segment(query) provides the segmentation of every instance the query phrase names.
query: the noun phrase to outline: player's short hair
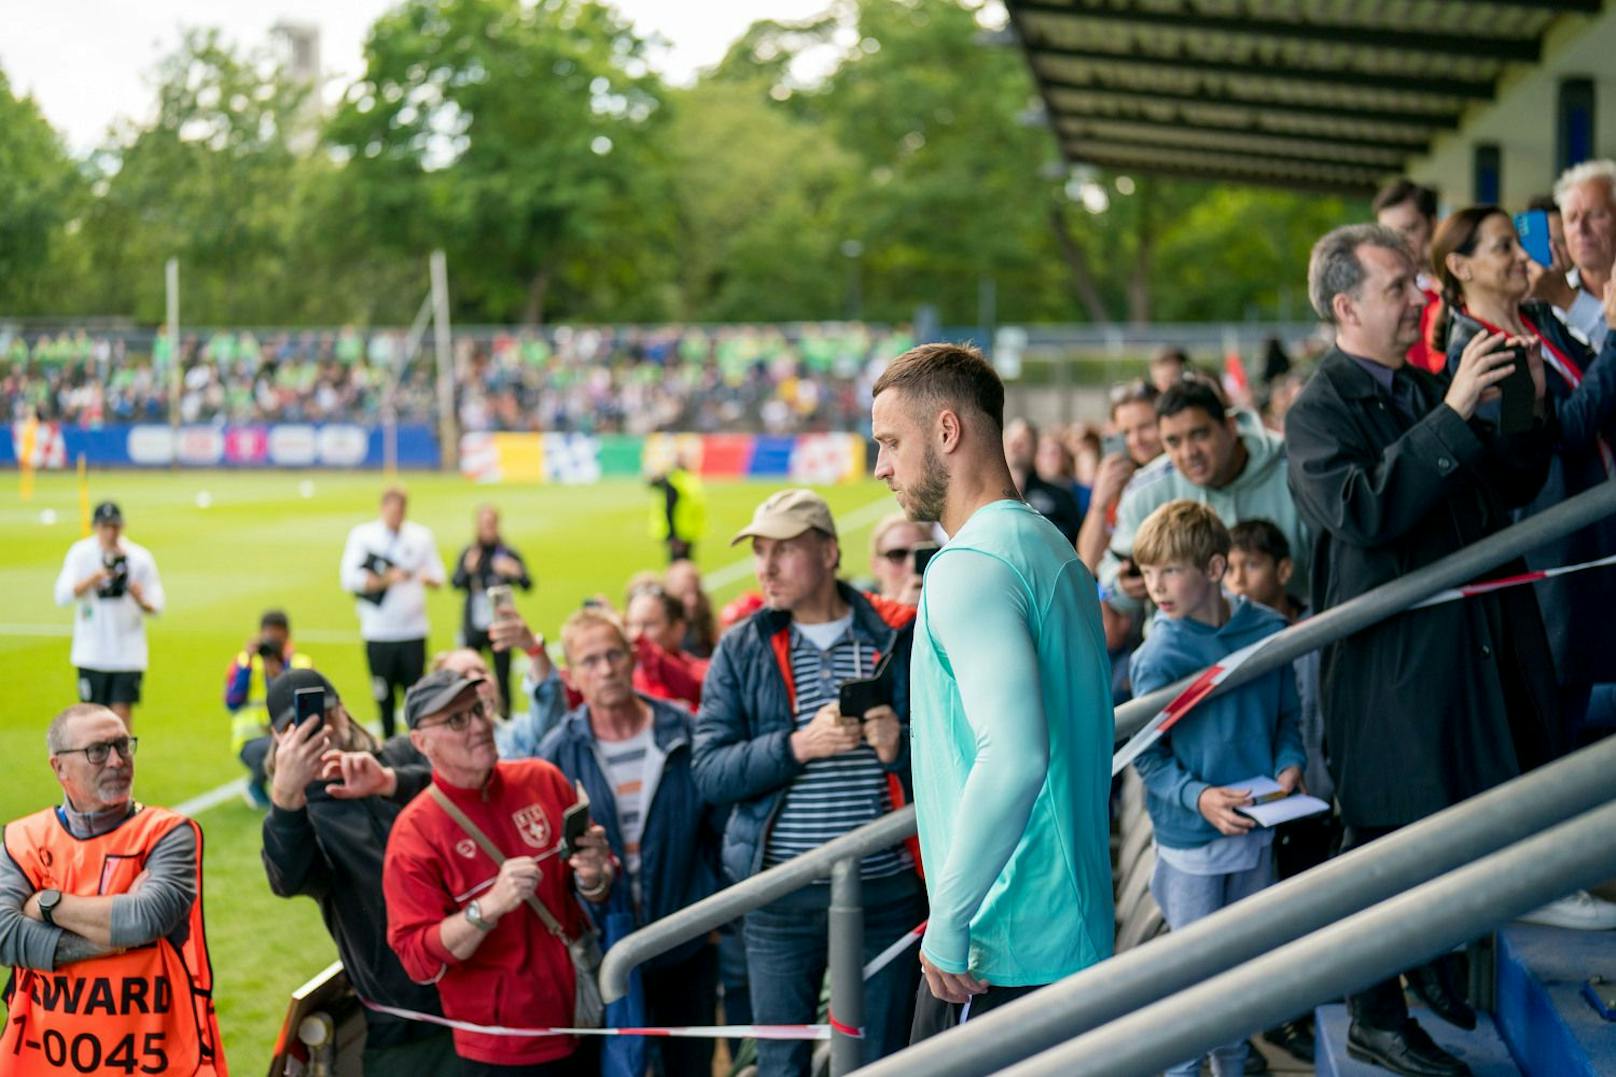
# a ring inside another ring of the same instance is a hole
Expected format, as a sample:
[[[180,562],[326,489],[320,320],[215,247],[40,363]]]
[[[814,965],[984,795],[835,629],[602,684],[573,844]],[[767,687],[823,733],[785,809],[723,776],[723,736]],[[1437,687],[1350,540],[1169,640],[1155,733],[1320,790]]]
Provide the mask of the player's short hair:
[[[872,398],[890,389],[904,393],[913,400],[937,409],[950,408],[958,412],[973,411],[987,419],[995,436],[1002,435],[1004,427],[1004,386],[997,373],[976,346],[947,343],[928,343],[912,348],[892,361],[873,386]]]

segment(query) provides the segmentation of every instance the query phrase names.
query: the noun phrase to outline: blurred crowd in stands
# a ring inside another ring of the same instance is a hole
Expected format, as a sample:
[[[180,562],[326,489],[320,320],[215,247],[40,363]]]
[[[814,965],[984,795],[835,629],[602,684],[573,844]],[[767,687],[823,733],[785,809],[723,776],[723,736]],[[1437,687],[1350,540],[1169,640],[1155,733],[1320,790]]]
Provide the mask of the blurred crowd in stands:
[[[536,329],[457,332],[454,348],[458,424],[466,432],[502,430],[645,434],[657,431],[790,433],[857,429],[868,407],[875,358],[901,353],[913,343],[907,329],[836,323],[774,326],[552,327]],[[348,421],[436,422],[436,376],[430,342],[415,348],[404,330],[361,331],[350,327],[339,331],[226,331],[186,333],[180,347],[179,419],[184,423]],[[0,406],[13,420],[34,411],[44,419],[82,425],[169,421],[172,392],[168,338],[148,331],[0,329]]]

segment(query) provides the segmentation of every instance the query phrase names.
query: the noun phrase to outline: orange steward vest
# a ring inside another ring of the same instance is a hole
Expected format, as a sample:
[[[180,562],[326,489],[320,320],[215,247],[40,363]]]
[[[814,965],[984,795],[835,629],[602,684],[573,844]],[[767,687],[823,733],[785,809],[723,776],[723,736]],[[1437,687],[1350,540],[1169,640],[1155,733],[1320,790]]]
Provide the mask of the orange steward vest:
[[[17,967],[7,991],[8,1014],[0,1043],[0,1071],[11,1077],[73,1074],[130,1077],[139,1074],[194,1075],[201,1077],[228,1077],[212,1000],[212,972],[205,941],[201,893],[201,830],[193,820],[166,809],[138,805],[134,814],[112,831],[90,839],[74,838],[51,807],[4,826],[4,848],[38,890],[54,888],[71,895],[104,896],[128,893],[142,874],[151,849],[178,826],[191,826],[197,840],[196,898],[184,922],[172,936],[118,953],[71,964],[51,972]]]

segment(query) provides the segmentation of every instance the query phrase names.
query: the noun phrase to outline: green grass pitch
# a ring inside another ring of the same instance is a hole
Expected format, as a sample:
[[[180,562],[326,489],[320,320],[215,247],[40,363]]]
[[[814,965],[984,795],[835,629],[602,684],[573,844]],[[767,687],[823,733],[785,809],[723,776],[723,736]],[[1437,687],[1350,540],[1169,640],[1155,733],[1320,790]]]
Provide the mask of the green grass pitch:
[[[167,594],[167,610],[147,626],[152,657],[134,722],[141,741],[135,795],[144,802],[171,806],[243,775],[231,752],[222,696],[225,669],[269,606],[287,609],[298,644],[333,681],[356,717],[374,720],[352,601],[338,587],[337,562],[349,527],[375,517],[380,475],[210,472],[92,473],[91,500],[114,499],[124,508],[128,537],[154,552]],[[0,482],[0,681],[8,691],[0,722],[0,757],[6,761],[0,791],[0,820],[13,819],[60,800],[46,760],[42,734],[50,716],[76,698],[69,658],[70,611],[54,606],[51,590],[67,547],[80,536],[78,492],[73,475],[41,474],[31,500],[23,503],[14,473]],[[661,567],[664,557],[646,532],[651,492],[627,480],[580,487],[479,487],[453,475],[406,476],[412,519],[432,527],[447,565],[470,537],[474,507],[490,501],[503,510],[505,535],[526,557],[537,581],[534,592],[517,598],[524,616],[551,636],[584,596],[602,591],[620,603],[624,583],[636,570]],[[332,960],[335,952],[312,900],[280,900],[269,893],[259,862],[261,815],[234,798],[199,814],[205,837],[205,901],[219,1015],[230,1064],[239,1073],[263,1072],[291,989]],[[725,545],[760,500],[785,483],[709,483],[709,535],[696,552],[705,572],[716,574],[715,605],[753,583],[745,551]],[[822,490],[842,522],[845,570],[858,575],[866,565],[870,525],[896,506],[880,483],[866,482]],[[451,646],[459,623],[460,596],[447,589],[430,596],[431,652]]]

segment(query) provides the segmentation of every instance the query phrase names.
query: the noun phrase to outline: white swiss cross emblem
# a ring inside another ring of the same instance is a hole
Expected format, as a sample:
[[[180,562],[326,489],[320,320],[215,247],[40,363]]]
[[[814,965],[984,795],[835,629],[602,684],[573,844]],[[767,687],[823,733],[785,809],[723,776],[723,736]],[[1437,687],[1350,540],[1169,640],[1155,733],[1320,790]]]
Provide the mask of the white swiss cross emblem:
[[[534,804],[513,813],[512,819],[525,843],[536,849],[546,849],[550,846],[551,829],[549,821],[541,806]]]
[[[455,851],[461,856],[467,859],[474,859],[476,852],[476,848],[474,843],[471,839],[467,838],[457,842],[455,846]]]

